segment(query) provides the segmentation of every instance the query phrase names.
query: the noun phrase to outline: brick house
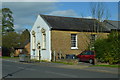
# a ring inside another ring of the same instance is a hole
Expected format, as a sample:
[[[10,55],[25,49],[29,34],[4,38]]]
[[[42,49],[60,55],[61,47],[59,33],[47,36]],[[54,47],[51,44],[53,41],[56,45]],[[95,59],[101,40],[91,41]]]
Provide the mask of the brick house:
[[[30,55],[30,40],[26,40],[20,47],[16,47],[14,48],[15,50],[14,56],[19,56],[19,54],[23,54],[23,49],[26,49],[27,53],[25,54]]]
[[[38,15],[36,22],[34,24],[32,29],[30,33],[31,37],[30,41],[31,51],[31,59],[35,59],[40,60],[38,59],[51,61],[53,57],[52,56],[54,53],[56,56],[56,58],[61,55],[61,56],[65,57],[67,53],[68,54],[74,54],[76,55],[85,50],[89,48],[87,47],[90,46],[91,41],[95,39],[102,38],[107,38],[107,36],[109,33],[108,29],[104,28],[99,25],[99,28],[98,25],[98,21],[95,19],[78,18],[68,17],[53,16],[47,15]],[[97,31],[99,32],[96,32]]]

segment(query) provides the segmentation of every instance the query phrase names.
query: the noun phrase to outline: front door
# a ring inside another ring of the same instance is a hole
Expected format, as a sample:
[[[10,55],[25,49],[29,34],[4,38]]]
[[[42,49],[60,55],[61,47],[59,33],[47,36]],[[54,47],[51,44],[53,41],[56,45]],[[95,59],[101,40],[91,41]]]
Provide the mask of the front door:
[[[41,56],[40,49],[38,49],[39,59],[40,60],[41,60]]]

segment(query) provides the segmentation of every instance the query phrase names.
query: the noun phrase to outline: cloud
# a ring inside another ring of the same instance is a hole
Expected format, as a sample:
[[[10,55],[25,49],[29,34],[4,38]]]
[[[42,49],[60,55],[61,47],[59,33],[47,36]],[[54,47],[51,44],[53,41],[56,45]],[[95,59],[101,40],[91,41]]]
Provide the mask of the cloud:
[[[58,0],[61,2],[119,2],[119,0]]]
[[[70,17],[75,16],[73,17],[77,16],[78,16],[74,10],[64,10],[60,11],[54,11],[48,14],[50,15],[63,16],[72,16]]]
[[[25,27],[22,27],[18,25],[14,25],[14,29],[18,31],[19,32],[25,29]]]
[[[2,2],[119,2],[119,0],[2,0]]]
[[[92,19],[94,17],[90,16],[87,16],[83,18],[87,18]]]
[[[24,29],[21,27],[25,27],[25,25],[29,25],[26,27],[30,28],[31,26],[31,29],[38,15],[38,14],[42,13],[40,14],[48,13],[52,11],[56,10],[56,8],[55,3],[51,2],[3,2],[2,5],[3,8],[10,8],[13,13],[15,27],[17,24],[17,26],[21,26],[14,29],[19,30]]]
[[[57,2],[57,0],[4,0],[1,2]]]

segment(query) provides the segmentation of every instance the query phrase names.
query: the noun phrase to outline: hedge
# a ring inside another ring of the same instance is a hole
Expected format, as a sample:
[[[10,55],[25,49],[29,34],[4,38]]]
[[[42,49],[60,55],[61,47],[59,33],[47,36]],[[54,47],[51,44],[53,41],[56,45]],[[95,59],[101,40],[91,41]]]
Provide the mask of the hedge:
[[[113,32],[112,32],[109,34],[107,39],[100,39],[96,40],[94,45],[95,47],[96,55],[96,59],[97,57],[98,61],[103,62],[109,62],[109,64],[116,64],[120,63],[120,56],[119,58],[120,54],[120,32],[115,31]]]

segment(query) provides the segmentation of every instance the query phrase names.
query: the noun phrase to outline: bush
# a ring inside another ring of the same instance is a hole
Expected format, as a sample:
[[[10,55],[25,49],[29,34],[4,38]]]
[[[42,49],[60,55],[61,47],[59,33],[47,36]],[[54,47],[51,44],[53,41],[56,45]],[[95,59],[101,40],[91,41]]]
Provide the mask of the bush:
[[[118,44],[120,44],[120,33],[116,32],[111,32],[113,33],[110,33],[107,39],[100,39],[96,40],[95,45],[94,43],[96,54],[96,58],[99,60],[97,61],[104,62],[109,62],[109,64],[120,63],[119,54],[120,56],[120,49]]]

